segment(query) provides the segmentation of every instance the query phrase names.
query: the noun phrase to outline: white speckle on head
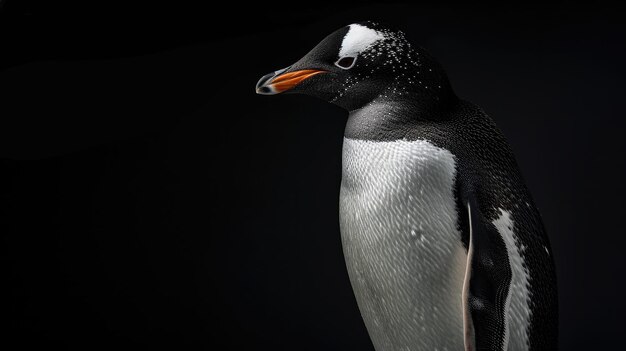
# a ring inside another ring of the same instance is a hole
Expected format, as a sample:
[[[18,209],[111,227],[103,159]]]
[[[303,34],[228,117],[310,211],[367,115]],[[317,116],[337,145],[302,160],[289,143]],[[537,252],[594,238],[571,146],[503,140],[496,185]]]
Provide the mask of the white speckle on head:
[[[549,251],[547,247],[545,246],[543,246],[546,253],[549,255]]]
[[[505,304],[505,314],[506,318],[505,333],[505,339],[503,345],[503,350],[527,350],[529,346],[528,339],[528,328],[530,324],[530,311],[529,300],[530,296],[529,285],[529,273],[525,266],[522,254],[525,248],[524,245],[520,244],[514,232],[514,224],[511,217],[511,213],[503,209],[500,209],[500,215],[493,223],[505,243],[511,269],[511,280]]]
[[[351,24],[348,31],[343,40],[340,48],[339,57],[349,56],[354,57],[367,49],[375,43],[376,41],[384,39],[383,34],[373,29],[357,24]]]

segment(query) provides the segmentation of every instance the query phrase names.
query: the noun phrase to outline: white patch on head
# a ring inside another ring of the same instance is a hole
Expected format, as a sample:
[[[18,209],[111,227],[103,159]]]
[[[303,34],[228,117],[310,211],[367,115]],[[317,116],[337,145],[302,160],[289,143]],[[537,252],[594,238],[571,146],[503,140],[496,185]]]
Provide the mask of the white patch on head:
[[[350,24],[348,32],[343,39],[338,57],[343,57],[348,56],[355,57],[362,52],[366,50],[377,41],[384,39],[384,35],[376,30],[357,24]]]
[[[529,287],[529,272],[524,266],[524,261],[522,254],[525,248],[519,241],[514,233],[514,224],[511,217],[511,213],[505,210],[500,208],[500,216],[493,223],[505,243],[511,269],[511,280],[505,304],[505,314],[506,318],[505,333],[505,339],[503,343],[503,350],[517,351],[518,350],[527,350],[529,346],[528,339],[528,328],[530,324],[530,311],[529,300],[530,296]]]

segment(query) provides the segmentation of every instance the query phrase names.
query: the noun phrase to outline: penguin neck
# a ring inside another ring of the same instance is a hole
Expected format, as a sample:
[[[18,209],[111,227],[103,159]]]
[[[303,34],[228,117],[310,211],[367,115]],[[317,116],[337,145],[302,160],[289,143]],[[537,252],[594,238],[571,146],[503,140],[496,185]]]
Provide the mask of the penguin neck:
[[[450,92],[435,99],[409,93],[402,96],[380,96],[360,108],[350,111],[345,130],[344,137],[351,139],[355,139],[379,141],[390,141],[402,139],[417,125],[424,123],[436,123],[452,118],[450,110],[456,106],[459,100],[454,93]]]

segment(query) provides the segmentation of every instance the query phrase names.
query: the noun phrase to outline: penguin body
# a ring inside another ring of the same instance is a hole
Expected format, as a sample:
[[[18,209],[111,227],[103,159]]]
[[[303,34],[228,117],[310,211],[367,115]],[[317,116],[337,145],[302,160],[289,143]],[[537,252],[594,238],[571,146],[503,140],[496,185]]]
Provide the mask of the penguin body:
[[[344,140],[340,212],[341,235],[348,272],[360,310],[376,350],[551,350],[557,347],[557,299],[554,266],[540,216],[524,183],[510,147],[491,119],[477,106],[456,97],[441,66],[420,48],[413,48],[401,33],[370,21],[342,28],[328,37],[296,64],[262,78],[257,85],[258,93],[273,94],[285,91],[309,94],[338,105],[349,111]]]
[[[363,283],[363,267],[382,267],[380,257],[369,265],[356,263],[355,257],[373,257],[365,248],[357,250],[351,246],[376,245],[394,259],[395,269],[386,269],[387,275],[370,272],[370,280],[386,284],[399,276],[398,267],[412,270],[406,279],[418,285],[406,295],[414,296],[409,310],[418,311],[417,316],[426,318],[428,322],[424,336],[414,327],[410,328],[409,335],[418,335],[412,344],[418,347],[406,347],[402,337],[391,338],[399,343],[389,346],[377,346],[377,350],[397,350],[460,349],[476,350],[478,345],[489,350],[547,350],[556,348],[557,309],[555,280],[552,259],[540,217],[523,182],[512,153],[504,138],[487,115],[471,103],[459,100],[436,124],[421,122],[395,129],[380,118],[381,107],[366,108],[350,114],[344,140],[343,171],[340,214],[343,242],[348,269],[358,302],[370,335],[382,324],[367,315],[385,315],[372,308],[381,298],[372,293],[372,283]],[[382,224],[392,245],[373,243],[369,237],[379,233]],[[412,324],[424,326],[410,314],[398,322],[402,331]],[[344,218],[360,218],[360,224],[349,226]],[[370,187],[380,190],[376,196],[364,197]],[[400,243],[389,238],[412,238],[415,242]],[[394,249],[393,244],[405,248],[407,255]],[[425,271],[433,273],[428,280],[423,280]],[[461,336],[452,326],[461,324]],[[382,212],[381,216],[372,216],[373,209]],[[448,301],[447,309],[435,304]],[[469,291],[473,276],[475,292]],[[482,338],[475,342],[476,328]],[[389,345],[384,337],[371,337],[380,340]],[[366,240],[345,240],[347,236]],[[383,305],[390,306],[394,303],[387,299]],[[394,177],[386,178],[382,175],[391,173]],[[403,203],[397,208],[389,203]],[[354,199],[346,206],[348,196]],[[449,310],[454,310],[453,317],[449,317]],[[390,292],[381,296],[395,296]],[[472,238],[472,234],[484,236]]]

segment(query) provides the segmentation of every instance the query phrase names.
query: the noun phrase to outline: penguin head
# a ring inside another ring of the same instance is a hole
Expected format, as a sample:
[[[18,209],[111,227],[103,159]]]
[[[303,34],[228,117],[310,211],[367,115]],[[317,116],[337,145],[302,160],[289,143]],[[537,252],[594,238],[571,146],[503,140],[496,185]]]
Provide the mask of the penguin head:
[[[409,100],[430,104],[438,101],[450,91],[448,82],[441,66],[421,48],[412,46],[406,39],[404,33],[370,21],[352,24],[342,28],[329,35],[297,62],[290,66],[263,76],[256,85],[256,93],[266,95],[273,95],[281,93],[299,93],[318,97],[350,111],[358,109],[374,101],[383,102]]]

